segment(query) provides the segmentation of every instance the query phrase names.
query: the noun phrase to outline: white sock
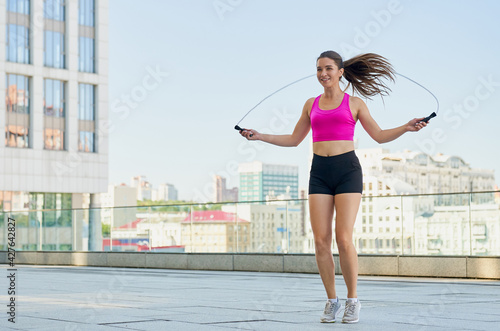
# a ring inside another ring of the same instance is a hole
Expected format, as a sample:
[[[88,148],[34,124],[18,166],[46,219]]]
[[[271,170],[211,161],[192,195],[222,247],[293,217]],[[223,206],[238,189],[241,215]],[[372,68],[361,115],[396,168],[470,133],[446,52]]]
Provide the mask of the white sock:
[[[347,298],[347,301],[356,302],[358,302],[358,298]]]
[[[328,299],[328,301],[330,301],[332,303],[338,303],[338,297],[334,299]]]

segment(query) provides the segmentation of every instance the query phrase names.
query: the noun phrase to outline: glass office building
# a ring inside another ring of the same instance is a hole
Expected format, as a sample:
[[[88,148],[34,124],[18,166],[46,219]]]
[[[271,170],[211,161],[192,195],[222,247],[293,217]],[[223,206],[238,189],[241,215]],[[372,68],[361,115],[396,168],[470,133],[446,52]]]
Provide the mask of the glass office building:
[[[239,201],[261,201],[278,198],[283,199],[289,198],[294,199],[299,199],[298,178],[298,166],[284,165],[265,164],[259,161],[240,164],[238,169],[240,182],[239,191]]]
[[[108,120],[108,77],[107,58],[108,0],[0,0],[0,41],[4,46],[0,52],[0,63],[4,69],[0,71],[0,92],[5,102],[0,103],[0,126],[4,127],[5,139],[0,145],[0,211],[25,211],[37,209],[60,209],[85,207],[92,199],[92,195],[107,191],[108,179],[108,139],[106,130],[98,128]],[[69,226],[65,219],[69,216],[62,213],[40,216],[26,212],[25,226],[42,223],[46,226]],[[47,247],[47,249],[60,249],[60,247]]]

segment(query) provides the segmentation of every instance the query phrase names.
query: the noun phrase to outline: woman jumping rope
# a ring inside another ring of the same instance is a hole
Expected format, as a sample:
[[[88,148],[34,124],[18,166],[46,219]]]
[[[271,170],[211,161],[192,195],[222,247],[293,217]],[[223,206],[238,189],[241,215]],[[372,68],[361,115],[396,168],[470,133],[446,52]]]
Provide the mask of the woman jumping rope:
[[[390,90],[380,79],[394,80],[394,71],[390,63],[382,56],[371,53],[356,56],[344,62],[339,54],[333,51],[325,51],[317,59],[317,79],[324,89],[324,93],[315,98],[308,99],[303,108],[302,114],[292,134],[284,135],[263,134],[251,129],[243,129],[240,134],[249,140],[258,140],[279,146],[288,147],[298,146],[312,129],[314,155],[310,172],[309,189],[309,204],[311,225],[314,237],[317,266],[328,298],[325,308],[320,320],[325,323],[335,322],[337,312],[342,308],[335,289],[334,262],[332,252],[332,221],[335,208],[336,212],[335,236],[339,253],[340,265],[347,288],[347,297],[342,323],[358,323],[361,304],[357,297],[358,260],[353,241],[353,229],[361,199],[363,184],[361,166],[355,153],[353,140],[355,125],[358,119],[366,131],[377,143],[384,143],[392,141],[409,131],[418,131],[427,125],[423,118],[415,118],[403,125],[392,129],[382,130],[372,117],[365,103],[359,97],[351,97],[340,88],[340,80],[344,77],[357,93],[364,97],[369,98],[379,94],[386,95]]]

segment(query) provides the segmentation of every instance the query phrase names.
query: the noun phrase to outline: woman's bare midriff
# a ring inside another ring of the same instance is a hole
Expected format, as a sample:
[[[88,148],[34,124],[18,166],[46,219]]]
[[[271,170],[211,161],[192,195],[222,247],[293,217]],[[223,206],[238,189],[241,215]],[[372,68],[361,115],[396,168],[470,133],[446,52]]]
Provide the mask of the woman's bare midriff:
[[[322,141],[313,143],[313,153],[322,156],[333,156],[342,154],[354,150],[354,141],[341,140],[343,141]]]

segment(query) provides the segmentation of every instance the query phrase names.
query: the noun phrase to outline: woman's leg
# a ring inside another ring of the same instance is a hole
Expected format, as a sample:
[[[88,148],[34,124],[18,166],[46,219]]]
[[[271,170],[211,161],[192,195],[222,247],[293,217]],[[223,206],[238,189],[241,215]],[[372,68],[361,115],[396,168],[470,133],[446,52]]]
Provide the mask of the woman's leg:
[[[353,241],[353,230],[362,195],[358,193],[335,194],[336,216],[335,230],[336,236],[336,240],[339,252],[340,263],[344,279],[348,290],[347,297],[350,298],[357,298],[358,257]]]
[[[316,258],[318,269],[328,297],[330,299],[336,298],[334,264],[331,247],[332,241],[332,227],[334,203],[334,198],[332,195],[324,194],[310,194],[309,199],[310,217],[312,230],[314,235]]]

